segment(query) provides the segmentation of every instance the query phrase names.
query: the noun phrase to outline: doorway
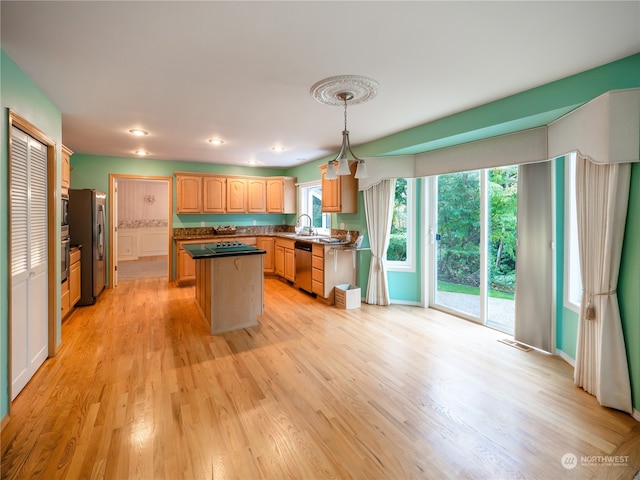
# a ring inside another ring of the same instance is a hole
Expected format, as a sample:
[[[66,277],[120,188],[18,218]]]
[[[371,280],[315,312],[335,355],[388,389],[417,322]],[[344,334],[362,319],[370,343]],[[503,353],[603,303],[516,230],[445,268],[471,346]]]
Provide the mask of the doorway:
[[[510,166],[483,170],[463,172],[441,175],[433,179],[434,226],[432,259],[433,271],[432,305],[509,334],[513,334],[515,313],[516,243],[518,166]]]
[[[139,279],[165,277],[170,280],[172,249],[171,235],[172,229],[172,177],[121,175],[110,175],[111,221],[110,250],[112,286],[117,286],[119,282]]]

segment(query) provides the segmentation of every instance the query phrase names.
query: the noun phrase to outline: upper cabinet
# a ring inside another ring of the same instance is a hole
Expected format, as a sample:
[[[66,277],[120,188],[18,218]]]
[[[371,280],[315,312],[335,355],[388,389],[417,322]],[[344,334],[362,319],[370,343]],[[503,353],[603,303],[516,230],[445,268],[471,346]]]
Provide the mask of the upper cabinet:
[[[226,213],[226,177],[220,177],[212,176],[203,178],[203,213]]]
[[[247,213],[266,213],[267,209],[266,180],[263,178],[249,178],[247,181]]]
[[[176,175],[177,189],[177,206],[176,210],[178,214],[191,213],[202,213],[203,210],[202,205],[202,177],[195,175]]]
[[[278,213],[289,214],[296,213],[296,178],[292,177],[270,177],[266,179],[266,207],[267,213]]]
[[[227,179],[227,200],[226,213],[246,213],[247,185],[247,179],[231,177]]]
[[[322,182],[322,212],[331,213],[357,213],[357,181],[354,176],[357,165],[354,163],[350,165],[351,175],[343,175],[331,180],[325,179],[327,164],[320,165]]]
[[[70,186],[70,174],[71,170],[70,163],[70,156],[74,153],[69,149],[63,145],[62,146],[61,184],[62,192],[66,194]]]
[[[208,213],[296,213],[296,177],[247,177],[175,172],[177,187],[177,205],[176,210],[177,214]]]

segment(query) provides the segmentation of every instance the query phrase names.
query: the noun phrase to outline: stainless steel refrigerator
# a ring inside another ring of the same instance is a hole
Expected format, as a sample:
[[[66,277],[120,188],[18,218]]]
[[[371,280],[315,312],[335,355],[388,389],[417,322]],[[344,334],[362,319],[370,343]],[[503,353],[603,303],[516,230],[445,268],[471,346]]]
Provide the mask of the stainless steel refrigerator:
[[[70,189],[68,210],[69,233],[71,240],[71,245],[81,245],[81,297],[76,305],[93,305],[104,288],[106,280],[105,241],[106,194],[97,190],[87,189]]]

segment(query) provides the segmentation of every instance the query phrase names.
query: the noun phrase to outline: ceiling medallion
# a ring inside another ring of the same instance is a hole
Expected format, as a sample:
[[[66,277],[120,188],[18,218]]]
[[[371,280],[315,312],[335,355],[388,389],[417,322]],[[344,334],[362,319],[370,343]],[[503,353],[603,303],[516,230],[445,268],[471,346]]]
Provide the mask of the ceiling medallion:
[[[352,75],[330,77],[318,82],[311,87],[311,95],[319,102],[327,105],[344,106],[344,129],[342,133],[342,142],[340,150],[336,157],[328,162],[324,177],[327,180],[333,180],[343,175],[351,175],[352,165],[356,164],[356,170],[354,175],[355,179],[367,178],[368,174],[365,160],[356,156],[351,149],[347,124],[347,104],[356,104],[365,102],[375,97],[379,86],[378,82],[367,77]]]
[[[376,80],[363,76],[355,75],[342,75],[327,78],[316,83],[311,88],[311,94],[315,100],[326,105],[339,106],[344,106],[344,96],[340,94],[348,93],[353,96],[348,99],[348,104],[353,105],[366,102],[376,96],[378,92],[379,84]]]

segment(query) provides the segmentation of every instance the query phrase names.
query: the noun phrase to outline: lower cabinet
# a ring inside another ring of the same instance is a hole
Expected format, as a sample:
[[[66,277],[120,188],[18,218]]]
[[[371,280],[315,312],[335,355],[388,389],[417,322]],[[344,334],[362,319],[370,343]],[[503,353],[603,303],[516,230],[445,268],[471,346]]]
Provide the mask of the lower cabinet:
[[[263,267],[264,273],[275,273],[275,239],[272,237],[258,237],[256,244],[257,248],[261,249],[266,251],[266,253],[263,258],[264,258],[264,262]]]
[[[67,316],[70,311],[70,306],[69,285],[69,281],[68,279],[62,283],[61,288],[61,315],[63,319]]]
[[[351,249],[334,248],[330,246],[314,244],[312,254],[312,292],[325,300],[328,304],[333,305],[335,302],[335,286],[343,284],[356,284],[356,272],[355,251]]]
[[[81,256],[81,251],[78,249],[71,252],[70,257],[69,287],[70,306],[74,307],[81,297],[81,264],[80,260]]]
[[[81,252],[79,248],[73,248],[70,253],[70,261],[69,274],[67,280],[61,284],[61,315],[63,319],[70,313],[81,297]]]
[[[295,251],[294,249],[295,241],[293,240],[277,238],[275,241],[275,269],[277,275],[284,278],[289,281],[294,282],[295,280]]]
[[[187,244],[201,243],[201,241],[177,241],[176,282],[178,285],[182,285],[186,283],[195,281],[195,262],[191,256],[184,250],[183,246]]]
[[[312,292],[320,296],[324,297],[324,246],[315,244],[312,247]]]

